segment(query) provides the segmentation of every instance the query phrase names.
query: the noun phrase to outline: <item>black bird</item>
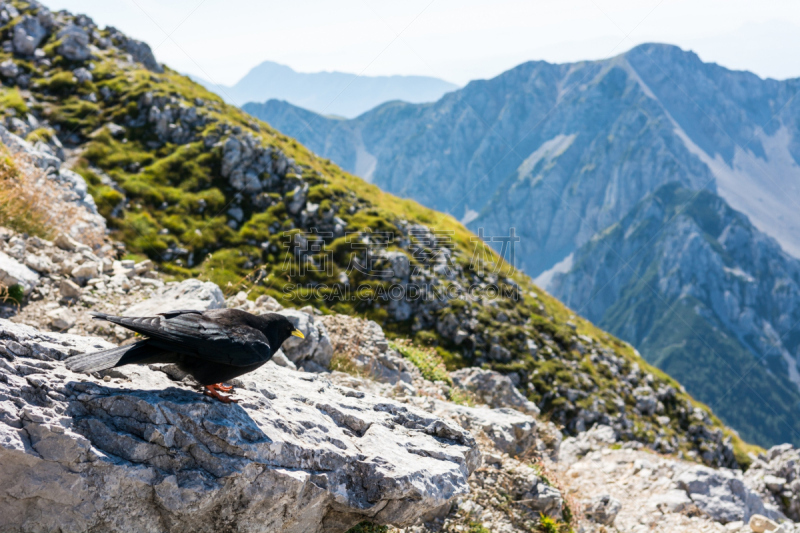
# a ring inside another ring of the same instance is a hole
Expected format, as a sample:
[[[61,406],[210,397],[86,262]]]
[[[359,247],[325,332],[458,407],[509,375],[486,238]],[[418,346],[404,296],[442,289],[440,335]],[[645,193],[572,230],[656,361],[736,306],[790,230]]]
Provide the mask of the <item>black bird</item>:
[[[148,337],[132,344],[92,353],[75,355],[67,360],[66,365],[70,370],[87,373],[130,364],[173,363],[192,376],[205,387],[204,393],[226,403],[236,401],[219,393],[233,390],[221,383],[255,370],[266,363],[290,336],[305,337],[286,317],[274,313],[258,316],[237,309],[216,309],[207,311],[179,310],[162,313],[154,317],[123,317],[93,312],[93,318],[109,321]]]

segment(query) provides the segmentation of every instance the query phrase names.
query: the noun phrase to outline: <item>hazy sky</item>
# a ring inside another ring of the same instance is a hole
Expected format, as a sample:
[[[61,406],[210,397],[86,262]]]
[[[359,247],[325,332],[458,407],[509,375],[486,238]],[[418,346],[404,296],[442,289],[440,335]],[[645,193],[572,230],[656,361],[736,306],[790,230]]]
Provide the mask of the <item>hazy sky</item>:
[[[158,60],[179,71],[197,75],[230,86],[261,61],[270,60],[286,64],[299,71],[337,70],[368,75],[412,74],[436,76],[460,84],[476,78],[488,78],[532,58],[556,62],[611,57],[643,42],[668,42],[697,52],[703,60],[717,62],[727,67],[754,71],[763,77],[800,77],[800,3],[795,0],[491,0],[404,0],[400,1],[312,0],[42,0],[49,7],[88,14],[100,25],[111,25],[151,45]]]

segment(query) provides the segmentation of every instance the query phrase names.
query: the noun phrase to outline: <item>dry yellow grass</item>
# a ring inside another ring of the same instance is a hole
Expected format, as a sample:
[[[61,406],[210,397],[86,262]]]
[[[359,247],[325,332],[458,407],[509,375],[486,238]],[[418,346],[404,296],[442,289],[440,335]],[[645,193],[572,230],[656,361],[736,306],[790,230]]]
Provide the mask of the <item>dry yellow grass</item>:
[[[64,191],[58,183],[51,179],[41,170],[35,167],[25,154],[12,154],[4,147],[0,146],[0,225],[18,232],[47,239],[51,238],[61,230],[68,228],[78,227],[83,211],[73,203],[64,200]],[[103,244],[103,235],[87,231],[85,235],[73,236],[85,244],[93,247]]]

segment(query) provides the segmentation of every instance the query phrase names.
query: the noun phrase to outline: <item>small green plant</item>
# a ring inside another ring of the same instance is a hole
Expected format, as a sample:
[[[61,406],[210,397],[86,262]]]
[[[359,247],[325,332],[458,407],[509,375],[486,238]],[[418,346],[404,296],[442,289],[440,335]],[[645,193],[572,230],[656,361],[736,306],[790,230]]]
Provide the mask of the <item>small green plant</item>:
[[[472,407],[477,404],[472,394],[465,390],[457,387],[452,387],[450,390],[448,399],[452,402],[456,404]]]
[[[573,531],[568,524],[557,520],[540,512],[540,520],[536,530],[541,533],[570,533]]]
[[[347,533],[388,533],[388,527],[384,525],[377,525],[367,521],[360,523],[354,527],[350,529]]]
[[[432,381],[443,381],[449,384],[453,384],[445,366],[444,361],[434,349],[430,348],[420,348],[411,344],[409,340],[399,340],[389,342],[390,347],[398,352],[407,359],[419,369],[425,379]]]
[[[24,291],[23,287],[19,284],[15,284],[7,287],[0,287],[0,301],[4,303],[9,303],[18,305],[21,304],[24,297]]]
[[[485,527],[480,523],[476,522],[470,522],[469,525],[468,533],[491,533],[491,531]]]
[[[541,533],[560,533],[559,523],[553,518],[543,514],[540,514],[540,522],[538,528]]]

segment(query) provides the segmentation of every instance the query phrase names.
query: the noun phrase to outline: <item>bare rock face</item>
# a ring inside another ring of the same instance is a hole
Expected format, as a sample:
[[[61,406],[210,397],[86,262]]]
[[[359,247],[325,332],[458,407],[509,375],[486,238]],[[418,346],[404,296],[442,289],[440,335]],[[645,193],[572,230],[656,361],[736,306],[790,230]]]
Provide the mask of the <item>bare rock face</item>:
[[[454,384],[475,394],[488,405],[495,408],[508,407],[533,415],[539,415],[539,410],[537,406],[522,395],[514,385],[510,378],[498,372],[474,367],[457,370],[451,374]]]
[[[475,440],[460,427],[414,407],[334,385],[325,376],[288,370],[270,363],[242,378],[238,388],[239,405],[227,405],[212,400],[161,372],[135,366],[108,371],[103,379],[71,373],[60,361],[69,354],[109,346],[100,339],[50,333],[0,319],[0,509],[0,531],[82,531],[193,532],[230,531],[339,532],[367,518],[377,523],[407,524],[468,492],[467,478],[481,460]]]

